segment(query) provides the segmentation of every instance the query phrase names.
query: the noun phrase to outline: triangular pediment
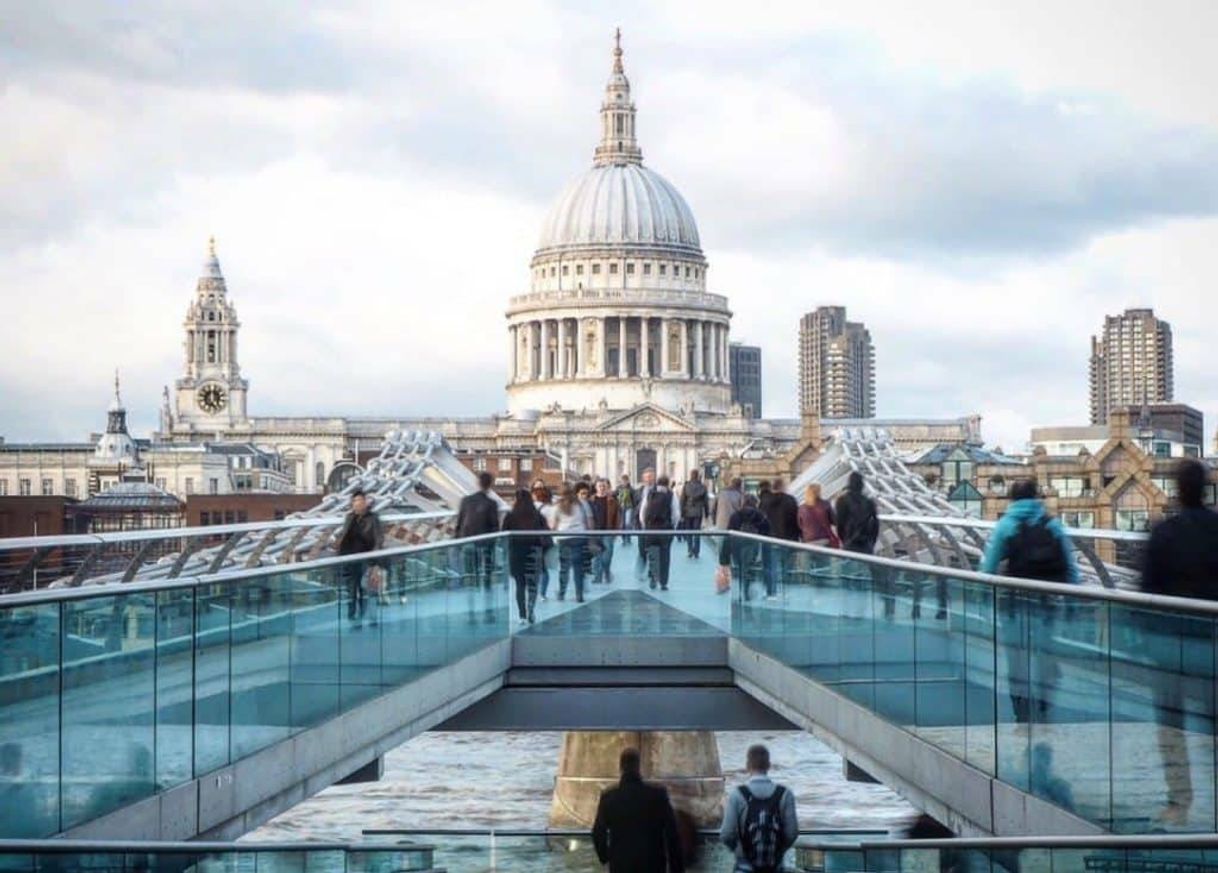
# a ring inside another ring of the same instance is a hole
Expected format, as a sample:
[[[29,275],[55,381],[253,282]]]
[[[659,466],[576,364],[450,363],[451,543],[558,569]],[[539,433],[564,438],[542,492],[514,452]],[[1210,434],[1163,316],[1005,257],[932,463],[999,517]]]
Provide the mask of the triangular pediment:
[[[690,433],[694,431],[694,426],[677,414],[650,403],[645,403],[626,411],[614,414],[594,429],[600,432],[663,432]]]

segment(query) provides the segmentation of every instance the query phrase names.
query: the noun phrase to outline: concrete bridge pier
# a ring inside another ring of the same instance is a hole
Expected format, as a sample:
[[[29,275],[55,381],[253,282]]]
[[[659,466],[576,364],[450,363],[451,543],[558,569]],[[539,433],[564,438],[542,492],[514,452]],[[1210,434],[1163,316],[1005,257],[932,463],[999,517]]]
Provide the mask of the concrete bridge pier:
[[[591,827],[601,792],[619,782],[618,758],[623,749],[632,746],[640,751],[643,779],[666,785],[676,810],[687,813],[697,827],[717,827],[722,819],[724,784],[714,733],[709,731],[610,731],[580,732],[568,731],[564,735],[549,822],[554,827]]]

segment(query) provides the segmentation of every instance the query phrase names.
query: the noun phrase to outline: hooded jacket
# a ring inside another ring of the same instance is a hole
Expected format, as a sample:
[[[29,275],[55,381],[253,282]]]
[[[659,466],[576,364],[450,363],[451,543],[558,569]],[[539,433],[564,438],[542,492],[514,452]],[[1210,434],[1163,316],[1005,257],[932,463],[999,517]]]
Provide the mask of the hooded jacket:
[[[1012,502],[992,532],[980,568],[981,573],[997,574],[1003,561],[1007,558],[1008,543],[1018,531],[1021,524],[1036,524],[1047,515],[1043,503],[1034,497]],[[1073,553],[1073,547],[1058,518],[1051,518],[1047,527],[1058,539],[1061,544],[1067,570],[1067,581],[1071,584],[1079,584],[1080,574]]]

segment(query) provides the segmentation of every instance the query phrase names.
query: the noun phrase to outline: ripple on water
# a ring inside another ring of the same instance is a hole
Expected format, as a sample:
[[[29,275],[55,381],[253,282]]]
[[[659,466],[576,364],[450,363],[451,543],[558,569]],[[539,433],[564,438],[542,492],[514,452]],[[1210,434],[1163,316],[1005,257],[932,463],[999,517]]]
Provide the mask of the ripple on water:
[[[559,732],[472,733],[430,732],[413,739],[385,755],[385,777],[378,783],[332,787],[282,814],[244,838],[261,841],[302,840],[353,841],[367,828],[545,828],[563,735]],[[794,791],[802,827],[891,828],[912,816],[913,808],[885,786],[850,783],[844,779],[841,757],[807,733],[795,731],[761,734],[750,732],[723,732],[716,734],[723,770],[730,786],[742,780],[745,751],[754,741],[768,744],[774,765],[773,776]]]

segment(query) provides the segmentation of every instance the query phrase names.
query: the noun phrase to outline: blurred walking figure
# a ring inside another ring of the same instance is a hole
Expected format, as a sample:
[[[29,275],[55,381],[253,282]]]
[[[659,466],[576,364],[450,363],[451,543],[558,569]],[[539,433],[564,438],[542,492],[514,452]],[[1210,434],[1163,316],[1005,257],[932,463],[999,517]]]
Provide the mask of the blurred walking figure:
[[[554,511],[552,493],[542,480],[538,479],[532,483],[531,490],[534,506],[542,516],[548,526],[552,526]],[[552,538],[546,538],[542,544],[542,555],[538,574],[539,596],[542,601],[546,601],[549,581],[548,555],[552,549],[554,544]]]
[[[351,507],[336,537],[338,544],[337,550],[339,555],[347,555],[378,551],[383,548],[383,531],[377,514],[371,510],[365,492],[357,489],[351,494]],[[366,575],[373,572],[383,573],[383,568],[361,561],[353,561],[341,565],[341,572],[347,584],[349,594],[348,607],[348,619],[360,627],[368,610],[368,589]],[[376,624],[375,611],[371,623]]]
[[[464,496],[459,505],[456,521],[456,534],[458,538],[474,537],[497,532],[499,528],[499,504],[492,495],[493,476],[488,472],[481,472],[478,477],[480,491]],[[494,540],[489,540],[470,544],[466,552],[468,563],[466,570],[467,577],[471,577],[485,589],[491,588],[494,565]]]
[[[849,474],[846,492],[838,497],[834,508],[837,530],[843,550],[868,555],[873,554],[879,535],[879,522],[876,502],[864,494],[865,481],[863,475],[856,470]],[[870,579],[872,589],[882,594],[885,616],[891,618],[895,612],[895,603],[885,568],[868,564],[865,571],[859,562],[850,561],[852,578],[847,580],[842,592],[849,607],[857,596],[848,589],[863,589],[867,582],[861,577],[865,573]]]
[[[980,568],[981,572],[1042,581],[1077,584],[1080,580],[1071,545],[1058,519],[1049,515],[1039,497],[1036,481],[1021,480],[1011,485],[1010,496],[1012,501],[992,532]],[[1038,713],[1044,717],[1050,704],[1049,696],[1059,674],[1059,668],[1047,650],[1055,619],[1054,603],[1049,597],[1021,595],[1009,590],[1001,595],[999,606],[1003,616],[999,626],[1000,641],[1007,653],[1010,696],[1016,722],[1028,722],[1031,716],[1031,703],[1035,698]],[[1034,673],[1038,686],[1030,685]]]
[[[676,496],[669,489],[669,479],[663,476],[656,481],[655,486],[649,493],[643,508],[643,529],[651,531],[670,531],[675,529],[680,510]],[[644,540],[649,572],[649,588],[654,589],[658,586],[663,592],[668,590],[672,540],[672,536],[646,536]]]
[[[720,546],[719,562],[721,566],[731,566],[733,574],[740,584],[743,598],[748,601],[752,596],[752,586],[765,571],[761,566],[762,543],[750,538],[725,536]],[[741,508],[731,515],[726,530],[768,537],[770,533],[769,522],[758,508],[758,499],[753,495],[744,495]]]
[[[799,507],[794,497],[786,493],[784,480],[776,479],[771,482],[762,482],[757,506],[768,520],[770,527],[770,537],[795,542],[800,540]],[[791,551],[783,546],[765,544],[762,549],[766,572],[766,599],[775,599],[778,585],[785,580]]]
[[[803,504],[798,508],[798,522],[801,542],[817,546],[833,548],[840,547],[840,540],[835,529],[835,517],[832,505],[821,496],[821,484],[812,482],[805,488]],[[815,584],[823,585],[825,581],[822,574],[828,569],[832,562],[815,555],[805,554],[807,569]]]
[[[709,498],[707,489],[701,481],[701,476],[699,470],[691,470],[689,480],[682,489],[680,497],[680,508],[681,512],[680,523],[681,528],[688,531],[697,531],[701,529],[704,521],[709,513]],[[687,547],[687,556],[692,559],[700,557],[701,537],[696,535],[687,535],[685,539]]]
[[[549,526],[558,534],[575,534],[556,537],[559,550],[559,585],[558,600],[564,600],[569,581],[573,581],[577,603],[584,601],[584,579],[587,563],[587,537],[580,535],[592,528],[592,512],[585,501],[580,499],[575,488],[564,482]],[[587,485],[581,482],[579,487],[586,494]]]
[[[548,524],[536,507],[529,492],[522,489],[517,491],[513,507],[504,519],[503,530],[519,532],[508,540],[509,570],[515,582],[518,619],[523,623],[534,622],[538,578],[543,560],[544,536],[525,536],[522,532],[537,531],[548,532]]]
[[[595,493],[590,502],[595,530],[610,531],[618,530],[620,526],[620,510],[618,502],[611,490],[611,484],[608,478],[600,478],[595,481]],[[593,584],[612,584],[611,566],[614,552],[615,537],[611,536],[589,538],[589,551],[592,556],[593,574]]]
[[[769,779],[770,757],[768,749],[763,745],[752,745],[746,753],[747,783],[729,794],[720,831],[721,842],[736,854],[735,873],[777,873],[782,870],[783,855],[795,844],[799,834],[794,795],[785,787]]]
[[[655,479],[655,470],[647,467],[641,474],[641,484],[637,491],[634,513],[634,525],[636,529],[641,530],[645,527],[644,520],[644,511],[647,503],[656,486]],[[636,580],[641,582],[647,572],[646,540],[640,536],[638,552],[636,556],[635,569]]]
[[[610,873],[683,873],[684,867],[675,815],[666,789],[662,786],[648,784],[641,778],[641,759],[637,749],[627,748],[620,754],[619,765],[621,777],[618,786],[603,791],[598,805],[592,835],[595,849],[601,864],[608,864]]]
[[[635,529],[637,520],[637,512],[638,492],[632,487],[629,474],[623,474],[620,478],[618,487],[615,494],[619,508],[622,529],[627,531]],[[621,539],[623,544],[630,543],[630,538],[624,534]]]
[[[1188,752],[1185,717],[1189,696],[1185,684],[1191,676],[1199,680],[1212,670],[1202,652],[1212,649],[1212,621],[1205,619],[1146,612],[1145,636],[1159,673],[1154,684],[1154,701],[1160,750],[1167,791],[1167,803],[1157,818],[1166,826],[1186,827],[1194,796]],[[1182,461],[1176,471],[1179,512],[1156,525],[1151,533],[1144,560],[1142,587],[1147,593],[1211,600],[1218,599],[1218,515],[1204,506],[1204,493],[1208,475],[1202,463],[1190,459]],[[1202,711],[1211,704],[1203,702],[1198,706]],[[1209,686],[1209,681],[1198,681],[1198,685]],[[1199,695],[1204,702],[1208,690]],[[1190,638],[1198,643],[1189,647]]]
[[[728,486],[720,491],[715,500],[714,511],[714,527],[719,530],[727,530],[732,516],[744,506],[744,496],[741,478],[733,478]]]

